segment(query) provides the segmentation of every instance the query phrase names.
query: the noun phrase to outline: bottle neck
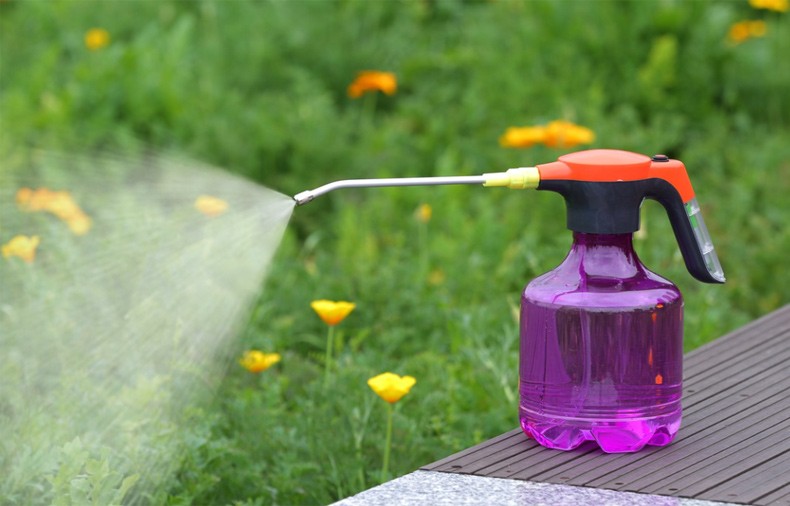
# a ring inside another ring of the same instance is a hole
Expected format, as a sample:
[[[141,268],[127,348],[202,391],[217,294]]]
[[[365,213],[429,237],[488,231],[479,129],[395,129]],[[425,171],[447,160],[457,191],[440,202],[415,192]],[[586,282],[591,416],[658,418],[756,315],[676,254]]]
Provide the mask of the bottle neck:
[[[598,234],[573,232],[573,244],[570,252],[564,263],[569,267],[578,268],[582,275],[606,278],[630,278],[645,270],[633,249],[633,233],[613,234]]]
[[[634,253],[633,246],[633,233],[613,234],[602,234],[575,232],[574,230],[573,235],[573,249],[589,249],[602,247],[605,248],[615,248],[625,252]]]

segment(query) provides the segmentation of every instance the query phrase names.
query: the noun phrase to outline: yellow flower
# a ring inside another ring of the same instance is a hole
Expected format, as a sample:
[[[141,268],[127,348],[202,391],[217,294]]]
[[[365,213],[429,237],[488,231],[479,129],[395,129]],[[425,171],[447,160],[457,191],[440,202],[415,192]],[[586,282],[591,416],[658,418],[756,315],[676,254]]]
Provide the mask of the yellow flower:
[[[432,207],[428,204],[422,204],[417,208],[415,215],[418,221],[425,223],[431,220],[432,214]]]
[[[401,377],[395,374],[387,372],[369,379],[367,383],[376,394],[389,403],[395,403],[410,391],[411,387],[415,385],[416,379],[410,376],[405,376]]]
[[[35,211],[46,210],[49,203],[56,194],[47,188],[40,188],[34,191],[28,188],[21,188],[17,193],[16,198],[16,202],[22,210],[31,211]]]
[[[90,51],[95,51],[108,45],[110,40],[110,36],[107,30],[99,28],[93,28],[87,31],[84,38],[85,45]]]
[[[595,138],[593,131],[588,128],[576,125],[567,121],[558,120],[549,123],[546,127],[546,136],[543,142],[547,146],[553,148],[571,148],[581,144],[588,144],[593,142]]]
[[[267,354],[257,350],[245,351],[239,362],[244,368],[253,373],[258,373],[266,370],[273,365],[281,360],[281,356],[276,353]]]
[[[32,263],[35,257],[37,247],[39,243],[39,237],[37,236],[28,237],[23,235],[18,235],[5,244],[0,249],[4,258],[9,258],[12,256],[18,256],[28,263]]]
[[[44,208],[48,211],[54,214],[63,221],[67,221],[78,216],[83,214],[81,210],[68,191],[60,191],[56,192],[50,192],[44,204]]]
[[[77,215],[73,216],[66,220],[66,224],[73,233],[80,236],[85,235],[89,231],[92,226],[92,219],[80,211]]]
[[[502,147],[517,148],[527,148],[544,141],[546,133],[544,127],[538,126],[536,127],[509,127],[503,135],[499,139],[499,143]]]
[[[446,275],[443,270],[439,269],[435,269],[429,274],[428,279],[428,283],[431,285],[438,285],[443,284],[446,278]]]
[[[228,203],[221,199],[214,197],[203,195],[196,199],[194,206],[197,210],[210,217],[215,217],[225,212],[228,208]]]
[[[365,93],[371,91],[380,91],[388,95],[393,95],[397,89],[397,80],[395,75],[389,72],[373,71],[363,71],[358,73],[356,78],[349,86],[347,90],[348,96],[352,98],[359,98]]]
[[[775,11],[780,12],[787,12],[790,7],[788,0],[748,0],[751,6],[756,9],[766,9]]]
[[[754,21],[743,21],[736,23],[731,26],[728,34],[729,38],[734,44],[738,44],[752,37],[760,37],[765,36],[767,29],[766,22],[759,20]]]
[[[755,21],[751,21],[748,26],[750,35],[754,37],[762,37],[766,35],[767,31],[767,27],[765,22],[760,20]]]
[[[339,323],[348,316],[348,315],[355,307],[356,304],[344,301],[316,300],[311,303],[311,306],[314,310],[324,322],[331,326],[333,326]]]
[[[29,188],[20,188],[17,193],[15,199],[18,206],[22,209],[26,209],[30,202],[34,192]]]

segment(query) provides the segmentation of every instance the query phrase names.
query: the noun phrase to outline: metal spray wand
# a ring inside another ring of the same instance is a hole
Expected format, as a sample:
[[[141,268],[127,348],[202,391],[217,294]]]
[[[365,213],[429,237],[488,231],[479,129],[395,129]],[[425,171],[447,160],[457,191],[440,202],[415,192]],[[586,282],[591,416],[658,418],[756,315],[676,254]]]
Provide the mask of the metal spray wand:
[[[540,180],[538,169],[534,167],[512,168],[506,172],[490,173],[474,176],[423,177],[403,178],[357,179],[336,181],[311,190],[304,191],[294,196],[297,205],[302,205],[311,201],[316,197],[337,189],[346,188],[386,187],[407,186],[429,186],[438,185],[481,184],[485,186],[506,186],[513,189],[536,189]]]

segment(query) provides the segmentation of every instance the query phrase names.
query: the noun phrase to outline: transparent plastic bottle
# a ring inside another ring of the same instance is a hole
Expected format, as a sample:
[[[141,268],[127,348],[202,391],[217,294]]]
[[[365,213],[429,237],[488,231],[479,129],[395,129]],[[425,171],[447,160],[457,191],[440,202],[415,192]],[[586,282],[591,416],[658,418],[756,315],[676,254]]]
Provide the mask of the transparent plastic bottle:
[[[520,357],[520,420],[524,432],[545,447],[570,450],[587,440],[593,440],[607,453],[639,451],[645,444],[667,446],[677,434],[681,421],[683,334],[683,299],[675,284],[643,267],[632,247],[632,234],[589,234],[574,232],[572,249],[560,266],[530,282],[522,295]]]

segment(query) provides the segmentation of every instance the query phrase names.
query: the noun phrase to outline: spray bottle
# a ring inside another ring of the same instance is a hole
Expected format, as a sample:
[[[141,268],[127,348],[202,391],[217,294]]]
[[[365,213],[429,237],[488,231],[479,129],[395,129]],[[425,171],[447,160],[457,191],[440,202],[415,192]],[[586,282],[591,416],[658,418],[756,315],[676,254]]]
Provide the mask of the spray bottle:
[[[683,299],[676,285],[647,269],[639,260],[632,246],[632,234],[639,229],[640,207],[645,198],[655,199],[665,208],[688,271],[699,281],[722,284],[725,280],[684,165],[663,155],[648,156],[624,151],[599,149],[567,154],[552,163],[474,176],[340,180],[293,197],[300,206],[323,194],[338,188],[466,184],[555,191],[564,197],[567,209],[567,228],[573,231],[573,246],[561,265],[529,282],[522,294],[520,328],[520,424],[525,433],[546,447],[569,451],[587,440],[595,441],[605,453],[635,452],[647,445],[668,446],[679,430],[681,419],[683,336]]]

